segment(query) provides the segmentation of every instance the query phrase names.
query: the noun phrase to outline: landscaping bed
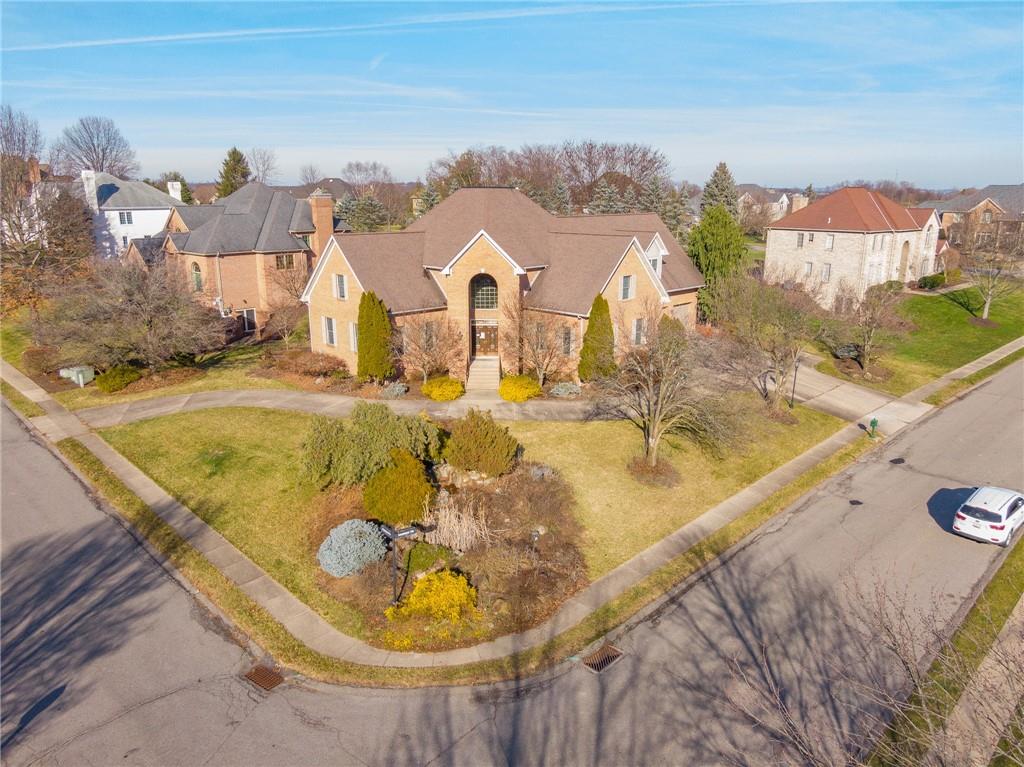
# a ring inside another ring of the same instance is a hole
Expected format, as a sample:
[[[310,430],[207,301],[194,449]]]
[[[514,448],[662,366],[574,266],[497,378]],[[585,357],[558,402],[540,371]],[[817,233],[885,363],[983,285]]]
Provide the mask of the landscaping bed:
[[[980,308],[980,295],[974,287],[936,295],[909,295],[903,301],[899,311],[913,328],[904,337],[886,338],[885,348],[877,357],[877,369],[871,377],[865,377],[857,370],[843,371],[834,359],[827,359],[817,365],[818,371],[899,396],[907,393],[950,371],[962,366],[1024,334],[1024,292],[1018,292],[999,300],[992,305],[989,323],[976,322],[975,314]]]
[[[508,427],[523,446],[523,461],[510,473],[477,487],[464,485],[458,492],[485,514],[495,545],[458,553],[421,540],[401,544],[403,598],[424,572],[467,572],[481,613],[456,631],[428,633],[412,618],[397,626],[383,615],[391,596],[390,554],[353,577],[332,578],[317,564],[317,551],[328,533],[346,520],[368,517],[361,488],[322,487],[305,476],[300,455],[314,417],[297,413],[257,409],[229,408],[177,414],[103,430],[104,438],[340,630],[375,644],[398,649],[438,649],[482,641],[544,621],[572,593],[772,469],[841,428],[839,419],[798,408],[796,425],[785,426],[759,415],[756,400],[743,396],[738,405],[751,408],[751,422],[741,449],[717,462],[686,443],[673,442],[663,450],[682,478],[676,487],[650,487],[634,480],[627,464],[640,447],[637,433],[624,423],[515,422]]]

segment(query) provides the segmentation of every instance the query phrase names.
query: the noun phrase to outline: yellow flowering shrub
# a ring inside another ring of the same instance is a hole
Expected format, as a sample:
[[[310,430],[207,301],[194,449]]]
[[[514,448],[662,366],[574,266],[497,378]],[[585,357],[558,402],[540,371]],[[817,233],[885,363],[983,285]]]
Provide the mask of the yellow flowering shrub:
[[[502,378],[499,385],[499,395],[507,401],[520,403],[543,394],[543,390],[535,378],[527,375],[513,375]]]
[[[476,607],[477,591],[469,583],[465,576],[449,570],[441,570],[424,576],[416,582],[407,600],[401,605],[388,608],[385,613],[389,620],[393,620],[410,617],[422,617],[455,624],[478,617],[478,611]]]

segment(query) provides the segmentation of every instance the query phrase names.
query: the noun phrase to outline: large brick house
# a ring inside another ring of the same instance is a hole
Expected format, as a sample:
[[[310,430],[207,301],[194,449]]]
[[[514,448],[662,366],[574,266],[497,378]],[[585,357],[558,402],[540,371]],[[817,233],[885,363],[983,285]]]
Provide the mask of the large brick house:
[[[343,358],[353,370],[357,362],[358,306],[363,291],[373,291],[383,300],[397,326],[413,315],[452,320],[462,332],[464,361],[495,357],[507,371],[512,363],[511,350],[505,348],[504,307],[521,299],[525,314],[557,318],[558,334],[570,365],[574,366],[594,298],[601,293],[609,302],[617,332],[643,334],[643,323],[652,304],[692,325],[696,316],[696,293],[704,279],[656,214],[554,216],[517,190],[506,188],[463,188],[399,232],[333,235],[302,296],[309,309],[312,350]],[[451,373],[464,378],[468,366]]]
[[[297,199],[286,191],[272,189],[258,182],[253,182],[211,205],[179,206],[171,210],[162,233],[155,237],[132,239],[126,258],[148,265],[164,259],[179,265],[200,301],[218,308],[224,317],[237,317],[242,332],[259,332],[276,307],[296,300],[305,283],[307,275],[333,234],[347,230],[347,224],[333,216],[334,199],[328,194],[317,190],[306,199]]]
[[[966,250],[991,250],[998,253],[1011,254],[1019,247],[1024,236],[1024,184],[1009,185],[991,185],[970,193],[962,194],[947,200],[939,200],[922,203],[936,208],[940,217],[941,227],[951,245]]]
[[[906,208],[877,192],[860,187],[847,187],[832,193],[770,225],[767,231],[765,274],[770,279],[796,282],[812,287],[823,305],[831,305],[838,290],[844,285],[861,297],[869,286],[892,280],[906,282],[934,273],[939,221],[934,208]]]

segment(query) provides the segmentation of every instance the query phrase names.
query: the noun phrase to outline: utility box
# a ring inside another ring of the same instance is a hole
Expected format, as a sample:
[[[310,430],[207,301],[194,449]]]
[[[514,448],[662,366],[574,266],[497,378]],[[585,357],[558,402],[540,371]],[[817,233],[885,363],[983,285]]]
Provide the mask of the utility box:
[[[59,369],[59,376],[69,380],[83,387],[95,378],[95,372],[93,366],[76,366]]]

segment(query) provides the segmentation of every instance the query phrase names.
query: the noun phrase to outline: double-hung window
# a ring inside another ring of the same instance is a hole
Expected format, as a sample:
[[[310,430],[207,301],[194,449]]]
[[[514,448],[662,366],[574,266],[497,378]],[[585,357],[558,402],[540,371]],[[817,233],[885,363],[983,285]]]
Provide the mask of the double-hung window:
[[[804,238],[805,236],[802,232],[797,234],[797,243],[796,248],[803,248],[804,244]]]
[[[633,275],[625,275],[621,277],[620,292],[620,300],[627,300],[633,298],[635,290],[635,281]]]
[[[354,322],[350,322],[349,325],[350,347],[351,351],[356,352],[358,351],[358,324]]]
[[[834,248],[834,235],[830,234],[826,235],[825,246],[825,251],[832,251]]]
[[[813,273],[813,262],[808,260],[805,264],[805,269],[804,274],[805,278],[810,278]]]
[[[573,348],[573,330],[572,326],[564,326],[562,329],[562,353],[567,356],[572,354]]]
[[[323,317],[323,340],[326,345],[332,346],[336,346],[335,322],[333,318],[329,317]]]
[[[822,267],[822,277],[821,275],[822,282],[826,283],[830,281],[830,279],[832,264],[830,263],[824,263]]]
[[[813,243],[814,241],[814,233],[812,232],[808,234],[808,243]]]
[[[341,274],[334,274],[334,297],[340,300],[347,300],[347,285],[346,276]]]
[[[119,211],[119,221],[121,225],[132,225],[133,221],[131,211]]]
[[[644,341],[644,318],[635,318],[633,324],[633,343],[640,346]]]

